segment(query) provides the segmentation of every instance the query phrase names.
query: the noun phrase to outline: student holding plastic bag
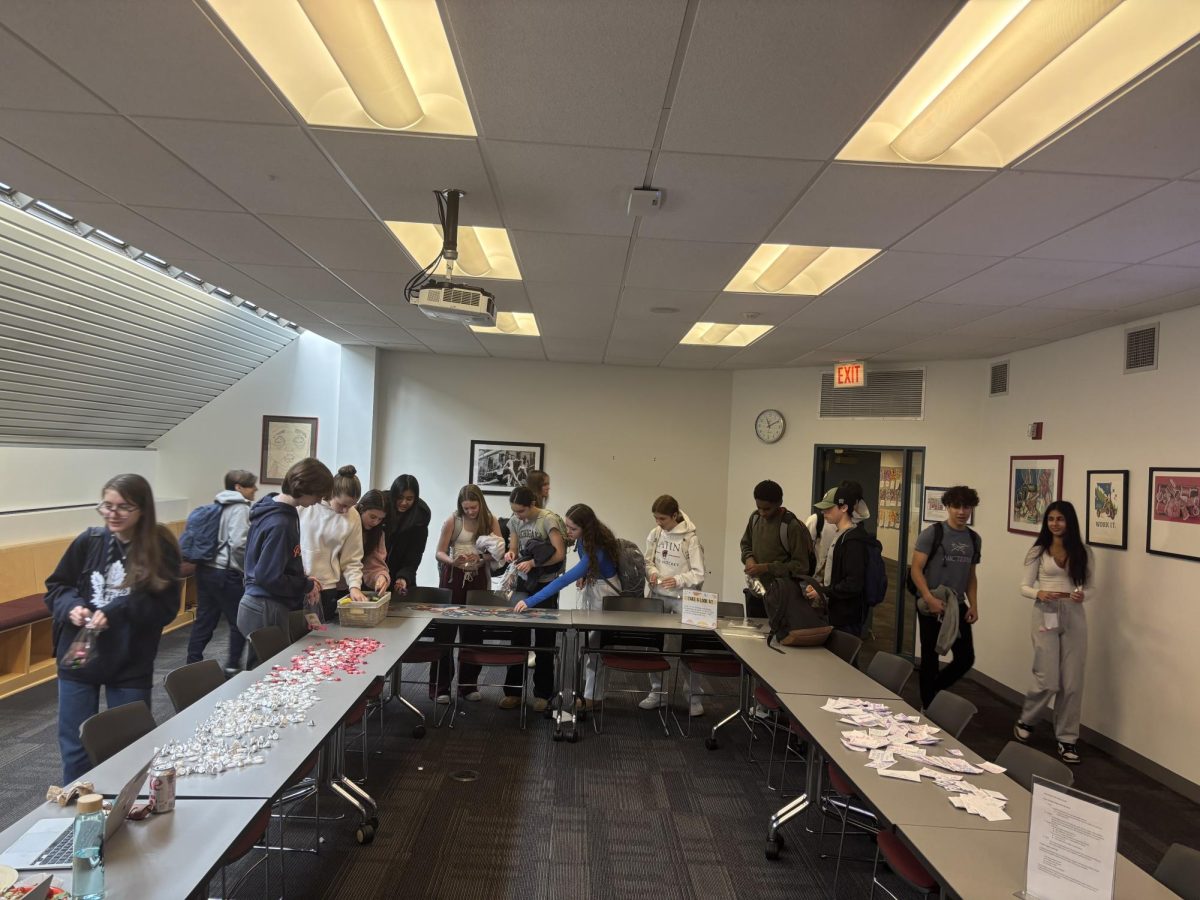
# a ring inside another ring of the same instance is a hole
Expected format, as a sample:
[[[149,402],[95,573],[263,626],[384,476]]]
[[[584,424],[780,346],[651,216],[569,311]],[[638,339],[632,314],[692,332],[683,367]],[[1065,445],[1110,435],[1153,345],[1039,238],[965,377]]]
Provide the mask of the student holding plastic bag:
[[[321,584],[304,573],[298,508],[310,506],[329,496],[333,487],[333,475],[325,465],[314,458],[306,458],[294,464],[285,474],[280,491],[267,494],[252,506],[245,558],[245,592],[240,603],[237,622],[240,631],[249,638],[254,631],[267,626],[278,626],[287,632],[288,613],[295,610],[319,611]]]
[[[150,704],[154,663],[163,629],[180,611],[180,552],[174,534],[157,523],[153,493],[147,481],[138,474],[123,474],[110,479],[104,486],[97,510],[104,520],[104,526],[87,529],[73,541],[46,584],[45,602],[53,617],[55,650],[58,658],[58,734],[65,786],[91,768],[78,733],[82,722],[99,711],[100,690],[103,686],[108,709],[139,701]]]

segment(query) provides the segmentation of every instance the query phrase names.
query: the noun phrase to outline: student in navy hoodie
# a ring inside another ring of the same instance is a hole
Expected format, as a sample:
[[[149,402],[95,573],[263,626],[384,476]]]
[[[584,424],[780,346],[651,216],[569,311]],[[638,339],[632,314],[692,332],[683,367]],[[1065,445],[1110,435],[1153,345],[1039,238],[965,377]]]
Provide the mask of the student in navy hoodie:
[[[329,496],[333,486],[333,475],[325,465],[315,458],[306,458],[294,464],[285,474],[280,491],[267,494],[252,506],[245,556],[245,590],[240,603],[237,619],[238,629],[247,637],[260,628],[277,625],[287,631],[287,613],[302,609],[306,596],[320,592],[322,585],[305,574],[302,555],[298,507],[310,506]]]
[[[103,686],[108,709],[140,701],[149,707],[154,663],[163,628],[175,618],[180,608],[180,551],[174,534],[156,522],[154,498],[149,483],[139,474],[123,474],[110,479],[104,486],[98,510],[106,525],[87,529],[75,539],[46,583],[45,603],[51,612],[58,669],[58,736],[63,767],[63,785],[70,784],[91,767],[78,733],[82,722],[99,711],[100,690]],[[76,659],[69,650],[85,628],[94,636],[93,653]]]

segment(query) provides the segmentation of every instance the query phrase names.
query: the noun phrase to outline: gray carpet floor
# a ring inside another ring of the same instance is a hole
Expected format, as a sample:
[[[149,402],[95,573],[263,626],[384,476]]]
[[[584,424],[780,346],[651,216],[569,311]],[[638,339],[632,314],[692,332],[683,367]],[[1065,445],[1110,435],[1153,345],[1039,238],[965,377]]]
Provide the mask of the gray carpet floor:
[[[527,731],[519,730],[516,712],[497,709],[498,688],[485,688],[482,703],[465,704],[453,727],[429,728],[421,741],[410,736],[414,718],[396,702],[387,705],[383,737],[373,721],[367,787],[379,801],[381,826],[372,845],[356,844],[352,818],[324,823],[320,854],[285,854],[288,897],[371,898],[719,898],[832,897],[833,860],[820,859],[816,838],[797,819],[783,830],[788,843],[779,861],[766,861],[763,851],[768,816],[781,802],[765,785],[765,772],[746,761],[747,733],[741,725],[730,725],[717,751],[704,749],[705,728],[733,707],[733,697],[712,697],[690,740],[664,734],[655,714],[636,709],[637,695],[611,695],[603,735],[593,734],[590,721],[579,744],[553,743],[550,722],[531,713]],[[1123,803],[1121,851],[1151,870],[1171,841],[1198,842],[1200,807],[1096,751],[1084,747],[1086,762],[1078,771],[1078,787]],[[6,826],[42,800],[46,786],[59,780],[59,763],[55,735],[53,682],[0,701],[0,827]],[[986,756],[994,756],[1007,740],[1014,712],[1008,703],[965,681],[958,689],[981,709],[962,737]],[[158,659],[156,683],[184,660],[188,630],[165,635]],[[844,862],[838,896],[866,897],[870,885],[870,864]],[[286,835],[289,846],[311,845],[317,835],[309,823],[291,822]],[[263,866],[257,867],[232,896],[261,898]],[[429,715],[434,711],[422,685],[410,685],[405,694]],[[848,855],[870,857],[874,849],[867,838],[847,839]],[[230,887],[261,854],[256,851],[226,872]],[[164,691],[154,691],[154,713],[160,722],[171,714]],[[323,817],[348,812],[340,800],[328,796],[320,803]],[[223,659],[225,637],[219,630],[208,655]],[[611,689],[642,688],[642,681],[612,679]],[[278,854],[271,855],[273,897],[278,895]],[[886,874],[885,881],[902,898],[913,896]],[[350,774],[360,772],[360,755],[348,754]],[[473,781],[456,780],[463,771],[477,774]],[[219,878],[210,887],[211,897],[220,893]],[[405,675],[421,679],[423,667]],[[765,739],[755,754],[765,759]]]

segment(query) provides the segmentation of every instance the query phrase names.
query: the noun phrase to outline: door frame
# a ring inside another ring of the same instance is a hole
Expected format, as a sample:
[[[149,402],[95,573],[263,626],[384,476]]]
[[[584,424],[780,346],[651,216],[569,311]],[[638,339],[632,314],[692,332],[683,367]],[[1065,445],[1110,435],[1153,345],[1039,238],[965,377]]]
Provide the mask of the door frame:
[[[899,543],[902,551],[907,549],[910,523],[910,506],[907,493],[912,489],[912,453],[917,452],[923,453],[922,486],[923,491],[928,458],[926,446],[913,445],[871,445],[836,443],[819,443],[814,445],[811,487],[813,504],[820,500],[821,462],[825,451],[842,449],[849,451],[858,450],[875,452],[900,451],[904,453],[903,476],[906,496],[901,508],[900,532]],[[897,562],[900,575],[894,588],[896,599],[896,632],[894,638],[894,652],[899,654],[902,650],[904,629],[909,626],[906,620],[906,599],[907,591],[905,585],[909,561],[901,558]],[[918,517],[916,524],[919,532],[921,523]]]

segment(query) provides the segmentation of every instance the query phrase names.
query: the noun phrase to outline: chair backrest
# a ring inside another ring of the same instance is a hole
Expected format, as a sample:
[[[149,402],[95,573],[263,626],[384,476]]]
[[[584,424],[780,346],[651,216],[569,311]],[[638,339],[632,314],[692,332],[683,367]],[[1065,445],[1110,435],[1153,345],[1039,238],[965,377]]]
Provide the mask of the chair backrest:
[[[828,636],[825,643],[826,648],[846,662],[853,665],[861,649],[863,642],[860,638],[847,632],[834,629]]]
[[[1200,851],[1177,843],[1170,846],[1154,873],[1155,879],[1185,900],[1200,900]]]
[[[1066,764],[1042,752],[1015,741],[1009,741],[995,760],[996,764],[1005,768],[1008,775],[1028,790],[1033,791],[1033,776],[1038,775],[1068,787],[1073,784],[1073,772]]]
[[[866,674],[877,682],[895,693],[899,695],[914,668],[911,662],[896,655],[884,652],[877,652],[866,669]]]
[[[718,617],[724,619],[743,619],[746,615],[745,603],[730,601],[718,601]]]
[[[258,661],[262,663],[289,647],[289,640],[283,629],[277,626],[266,626],[251,633],[248,637]]]
[[[412,587],[404,596],[394,596],[392,600],[407,602],[430,604],[452,604],[452,594],[449,589],[433,587]]]
[[[308,634],[310,630],[304,611],[300,610],[289,611],[287,619],[287,634],[289,643],[293,643],[299,640]]]
[[[175,669],[166,676],[164,686],[175,710],[178,713],[225,682],[225,675],[219,663],[213,659],[207,659]]]
[[[136,701],[125,705],[107,709],[92,716],[83,722],[80,728],[80,738],[92,766],[97,766],[137,740],[153,731],[156,724],[149,708],[143,701]]]
[[[664,606],[661,600],[657,598],[630,596],[607,596],[602,599],[602,610],[607,611],[655,613],[662,614],[664,610]]]
[[[948,691],[941,690],[926,709],[926,716],[938,726],[956,738],[960,736],[965,727],[978,711],[976,706],[969,701]]]
[[[470,606],[478,606],[511,608],[516,602],[502,593],[488,590],[475,589],[466,591],[466,604]]]

